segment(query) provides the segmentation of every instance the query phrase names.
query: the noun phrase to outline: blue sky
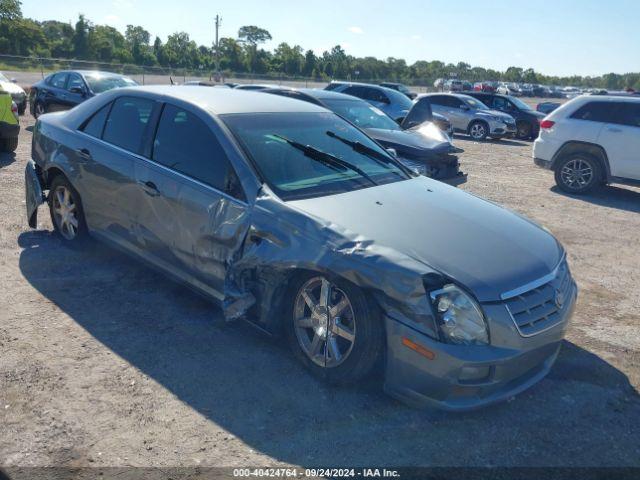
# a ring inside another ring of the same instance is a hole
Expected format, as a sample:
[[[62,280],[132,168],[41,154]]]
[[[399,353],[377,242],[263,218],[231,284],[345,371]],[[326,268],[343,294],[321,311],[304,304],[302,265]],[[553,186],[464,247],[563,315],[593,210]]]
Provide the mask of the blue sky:
[[[375,0],[310,1],[296,0],[88,0],[22,0],[22,9],[25,16],[39,20],[52,19],[75,22],[79,13],[83,13],[95,23],[109,24],[123,31],[127,24],[140,25],[163,40],[174,31],[186,31],[199,44],[211,45],[213,41],[213,19],[218,12],[223,18],[221,35],[235,37],[241,25],[257,25],[269,30],[274,40],[265,46],[270,49],[285,41],[320,53],[339,43],[352,55],[403,58],[410,63],[420,59],[453,62],[464,61],[473,65],[503,70],[512,65],[556,75],[597,75],[609,72],[623,73],[640,70],[640,3],[636,0],[546,0],[524,1],[490,0],[407,0],[394,2]]]

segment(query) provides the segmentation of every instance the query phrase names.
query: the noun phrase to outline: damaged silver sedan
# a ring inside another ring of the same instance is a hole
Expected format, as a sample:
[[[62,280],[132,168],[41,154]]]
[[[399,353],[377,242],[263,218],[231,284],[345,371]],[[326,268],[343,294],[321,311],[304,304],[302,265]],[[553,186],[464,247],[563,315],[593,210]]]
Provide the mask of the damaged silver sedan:
[[[382,370],[386,392],[410,404],[464,410],[505,399],[533,385],[549,371],[558,353],[578,293],[561,246],[552,235],[522,217],[445,184],[412,173],[362,131],[326,109],[304,102],[260,93],[193,87],[145,87],[107,92],[67,112],[42,115],[34,128],[32,159],[25,168],[28,223],[35,228],[38,205],[47,200],[55,230],[71,245],[89,234],[122,249],[218,301],[227,320],[245,319],[287,338],[296,356],[315,374],[334,383],[353,383]]]

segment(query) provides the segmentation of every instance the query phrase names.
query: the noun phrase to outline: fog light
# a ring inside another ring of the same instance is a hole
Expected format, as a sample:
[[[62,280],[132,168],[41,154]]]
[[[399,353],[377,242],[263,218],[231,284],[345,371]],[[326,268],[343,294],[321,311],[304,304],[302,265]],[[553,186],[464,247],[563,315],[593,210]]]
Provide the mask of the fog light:
[[[479,381],[484,380],[488,378],[490,373],[490,366],[465,366],[461,368],[461,369],[458,377],[459,381],[467,382],[472,381]]]

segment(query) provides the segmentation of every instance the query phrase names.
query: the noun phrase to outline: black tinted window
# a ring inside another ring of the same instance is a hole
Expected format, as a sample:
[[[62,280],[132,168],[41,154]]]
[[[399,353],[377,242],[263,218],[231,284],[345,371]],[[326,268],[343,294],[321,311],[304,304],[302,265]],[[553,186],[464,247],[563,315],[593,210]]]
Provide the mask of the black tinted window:
[[[140,153],[142,142],[142,138],[148,123],[154,103],[154,101],[147,99],[131,97],[121,97],[115,101],[107,119],[102,140],[135,153]]]
[[[65,88],[65,85],[67,80],[68,74],[66,73],[58,73],[53,76],[50,82],[50,83],[53,87],[60,88]]]
[[[366,99],[366,94],[365,96],[364,88],[359,86],[353,86],[346,88],[343,92],[343,93],[358,97],[359,98]]]
[[[337,83],[331,83],[325,87],[325,91],[326,90],[330,91],[335,90],[341,86],[341,84]]]
[[[590,102],[579,108],[571,117],[575,119],[586,120],[598,122],[613,122],[614,120],[615,114],[617,107],[616,103],[612,102]]]
[[[82,129],[82,131],[89,135],[97,138],[101,138],[104,126],[111,104],[108,104],[99,110],[87,121]]]
[[[640,103],[632,102],[620,104],[620,108],[618,116],[621,124],[636,127],[640,127]]]
[[[76,88],[82,88],[84,87],[84,83],[80,75],[76,74],[71,74],[69,78],[69,81],[67,86],[67,90],[70,90],[75,87]]]
[[[432,105],[439,105],[443,106],[447,104],[446,103],[445,101],[446,97],[439,95],[434,95],[436,96],[432,96],[428,97],[429,101]]]
[[[172,105],[166,104],[163,110],[158,127],[154,143],[153,154],[153,160],[165,166],[234,196],[241,198],[240,186],[221,146],[211,130],[201,119],[191,113]]]

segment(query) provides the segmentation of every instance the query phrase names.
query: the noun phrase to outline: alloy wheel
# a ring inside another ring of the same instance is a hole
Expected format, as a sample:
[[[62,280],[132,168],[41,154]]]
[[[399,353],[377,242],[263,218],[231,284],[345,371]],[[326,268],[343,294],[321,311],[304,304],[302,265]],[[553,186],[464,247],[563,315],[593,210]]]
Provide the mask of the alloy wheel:
[[[46,113],[44,107],[41,102],[37,102],[35,105],[35,116],[36,118]]]
[[[353,348],[356,334],[356,320],[353,307],[346,293],[323,277],[313,277],[304,284],[299,290],[295,300],[293,312],[294,329],[299,345],[307,357],[317,365],[326,368],[336,367],[344,362],[349,356]]]
[[[573,190],[582,190],[589,186],[593,179],[594,172],[590,163],[582,159],[572,159],[563,166],[560,175],[563,182],[567,187]]]
[[[470,131],[470,135],[475,139],[480,139],[484,137],[486,133],[485,134],[486,130],[483,124],[479,123],[475,123],[471,128]]]
[[[52,209],[55,222],[61,235],[67,240],[71,240],[75,239],[78,233],[79,222],[77,212],[77,206],[72,193],[67,187],[62,185],[57,187],[53,193],[52,202]]]

